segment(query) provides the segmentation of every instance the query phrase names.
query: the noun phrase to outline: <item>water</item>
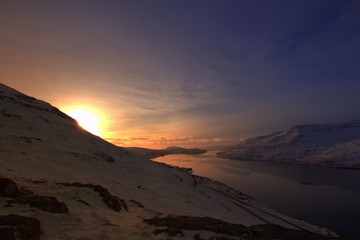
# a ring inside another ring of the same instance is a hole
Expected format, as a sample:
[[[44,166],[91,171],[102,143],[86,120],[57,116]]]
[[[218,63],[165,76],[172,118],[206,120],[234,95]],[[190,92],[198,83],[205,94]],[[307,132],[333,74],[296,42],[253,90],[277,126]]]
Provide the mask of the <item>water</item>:
[[[211,151],[204,154],[198,155],[170,155],[157,158],[153,160],[176,166],[185,167],[189,167],[194,170],[194,174],[211,178],[225,183],[255,198],[255,200],[295,218],[302,219],[316,225],[322,226],[330,229],[341,235],[349,237],[352,239],[360,239],[360,171],[356,170],[324,168],[326,167],[299,166],[261,162],[236,160],[217,158],[215,155],[216,151]]]

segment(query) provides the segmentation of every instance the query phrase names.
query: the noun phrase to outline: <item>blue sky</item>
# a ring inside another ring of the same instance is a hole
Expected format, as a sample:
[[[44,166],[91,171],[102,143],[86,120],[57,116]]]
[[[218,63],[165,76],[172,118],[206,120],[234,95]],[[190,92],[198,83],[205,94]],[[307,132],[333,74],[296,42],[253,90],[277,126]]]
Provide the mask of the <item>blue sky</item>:
[[[320,1],[211,1],[207,0],[185,1],[106,1],[12,1],[0,0],[0,81],[27,93],[60,106],[85,102],[105,110],[110,123],[107,130],[113,132],[111,139],[119,144],[147,145],[135,139],[147,140],[158,144],[225,143],[235,142],[239,139],[283,129],[295,124],[335,122],[360,119],[360,1]]]

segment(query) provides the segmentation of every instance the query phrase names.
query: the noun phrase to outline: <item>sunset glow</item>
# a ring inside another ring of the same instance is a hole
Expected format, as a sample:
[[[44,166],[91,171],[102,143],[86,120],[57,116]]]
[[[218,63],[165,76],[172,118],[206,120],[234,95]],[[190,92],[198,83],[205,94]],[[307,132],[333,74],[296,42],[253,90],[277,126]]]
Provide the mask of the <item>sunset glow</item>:
[[[356,51],[360,40],[358,20],[359,1],[279,1],[278,5],[269,1],[259,4],[255,1],[173,1],[131,1],[41,1],[37,4],[27,1],[0,1],[0,81],[29,95],[42,99],[66,113],[76,110],[86,110],[96,117],[74,116],[84,128],[106,140],[119,146],[162,148],[169,146],[196,147],[215,145],[237,145],[242,139],[262,135],[295,125],[309,123],[342,122],[360,118],[359,111],[355,104],[360,101],[359,61],[360,51]]]
[[[78,122],[80,126],[89,132],[95,135],[100,136],[101,132],[102,132],[99,125],[99,118],[93,113],[87,110],[83,109],[75,109],[68,112],[67,113],[68,115],[72,117]]]

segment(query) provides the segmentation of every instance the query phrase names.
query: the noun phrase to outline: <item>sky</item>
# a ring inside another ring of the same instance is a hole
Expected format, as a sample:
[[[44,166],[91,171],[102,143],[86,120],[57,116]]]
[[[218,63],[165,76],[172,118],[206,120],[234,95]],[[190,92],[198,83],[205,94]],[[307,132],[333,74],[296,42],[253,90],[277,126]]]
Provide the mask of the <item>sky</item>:
[[[278,0],[270,1],[248,0],[130,0],[126,1],[102,0],[49,1],[45,0],[22,1],[14,0],[0,0],[0,82],[27,94],[46,101],[66,112],[75,109],[87,109],[98,115],[101,128],[100,136],[120,146],[137,146],[157,148],[168,146],[193,146],[234,144],[246,138],[266,134],[300,124],[341,122],[360,119],[360,1],[336,0]]]

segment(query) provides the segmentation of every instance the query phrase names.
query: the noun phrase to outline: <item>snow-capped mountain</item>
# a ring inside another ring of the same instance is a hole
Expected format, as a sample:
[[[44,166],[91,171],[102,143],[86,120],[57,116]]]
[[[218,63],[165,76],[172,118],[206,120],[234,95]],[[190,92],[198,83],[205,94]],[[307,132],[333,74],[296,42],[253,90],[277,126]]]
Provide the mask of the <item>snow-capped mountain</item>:
[[[117,147],[87,132],[79,127],[76,121],[49,104],[23,94],[0,83],[0,239],[230,239],[326,239],[337,236],[329,230],[284,215],[266,207],[244,194],[218,182],[205,178],[192,175],[188,170],[154,162],[144,157],[144,149],[140,153],[135,149]]]
[[[301,125],[292,127],[284,131],[277,132],[269,135],[247,139],[238,145],[226,151],[218,153],[218,156],[222,157],[253,160],[290,162],[298,164],[315,165],[352,168],[360,168],[360,120],[350,122],[334,124]]]

